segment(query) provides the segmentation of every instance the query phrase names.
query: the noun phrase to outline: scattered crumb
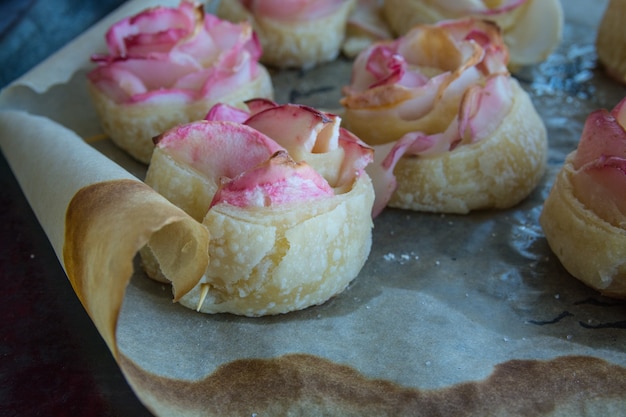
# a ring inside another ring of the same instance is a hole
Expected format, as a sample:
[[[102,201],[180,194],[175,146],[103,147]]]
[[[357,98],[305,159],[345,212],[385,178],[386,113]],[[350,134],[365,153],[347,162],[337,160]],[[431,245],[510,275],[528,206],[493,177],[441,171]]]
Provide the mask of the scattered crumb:
[[[391,261],[395,260],[395,254],[392,253],[388,253],[383,256],[386,261]]]

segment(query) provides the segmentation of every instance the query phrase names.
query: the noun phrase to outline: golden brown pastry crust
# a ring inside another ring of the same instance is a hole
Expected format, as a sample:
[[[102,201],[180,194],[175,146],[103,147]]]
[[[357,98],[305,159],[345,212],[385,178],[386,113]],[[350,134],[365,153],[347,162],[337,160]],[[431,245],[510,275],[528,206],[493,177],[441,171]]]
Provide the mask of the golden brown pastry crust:
[[[145,182],[158,192],[199,222],[201,222],[206,214],[212,198],[218,188],[218,184],[207,181],[206,177],[186,164],[180,162],[168,154],[159,147],[155,147],[150,164],[152,168],[147,170]]]
[[[179,300],[182,305],[206,313],[218,313],[225,312],[249,316],[258,316],[284,313],[323,303],[333,296],[343,291],[361,270],[370,252],[372,223],[371,212],[374,196],[370,178],[363,174],[358,177],[350,190],[331,198],[299,205],[297,207],[244,209],[220,203],[209,210],[203,221],[211,236],[209,244],[210,263],[200,283]],[[145,270],[149,276],[160,281],[166,281],[150,252],[149,245],[141,251]],[[206,294],[202,303],[203,287]]]
[[[346,24],[349,14],[354,6],[355,0],[344,1],[340,8],[330,15],[310,21],[284,22],[257,16],[252,16],[241,4],[238,0],[220,1],[217,13],[218,17],[234,22],[249,21],[260,40],[263,50],[263,54],[260,61],[265,64],[281,68],[292,67],[308,68],[324,62],[332,61],[338,56],[346,31]]]
[[[624,17],[626,14],[626,2],[622,0],[611,0],[608,5],[599,26],[596,42],[596,47],[598,58],[610,76],[622,83],[626,83],[626,32],[624,29]]]
[[[433,212],[466,213],[472,210],[491,208],[508,208],[520,202],[534,189],[544,174],[547,154],[547,135],[544,124],[535,109],[528,95],[515,81],[511,80],[513,92],[513,104],[510,112],[491,136],[469,145],[462,145],[449,152],[430,157],[402,157],[393,171],[399,184],[388,205],[392,207]]]
[[[626,230],[610,224],[585,207],[574,195],[572,181],[574,169],[572,163],[574,153],[571,153],[567,158],[563,167],[557,175],[550,193],[545,202],[540,218],[540,223],[550,247],[567,271],[576,278],[605,295],[620,298],[626,298]]]
[[[152,139],[166,130],[178,124],[203,119],[211,107],[218,102],[239,106],[243,106],[245,100],[256,97],[273,98],[273,88],[269,74],[263,66],[259,65],[259,75],[254,81],[245,84],[229,94],[215,99],[204,99],[181,105],[165,105],[161,103],[146,103],[124,104],[117,103],[89,82],[89,90],[103,129],[115,144],[141,162],[149,164],[154,147]]]

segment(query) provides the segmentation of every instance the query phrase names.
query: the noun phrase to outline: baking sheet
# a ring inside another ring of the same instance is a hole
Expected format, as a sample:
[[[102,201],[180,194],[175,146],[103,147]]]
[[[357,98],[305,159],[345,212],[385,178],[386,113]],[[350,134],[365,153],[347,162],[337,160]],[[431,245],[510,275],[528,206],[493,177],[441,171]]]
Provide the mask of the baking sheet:
[[[487,379],[498,365],[514,360],[547,360],[572,355],[585,355],[626,367],[626,303],[602,297],[568,275],[550,252],[537,221],[544,198],[566,154],[575,148],[586,116],[597,107],[611,108],[626,95],[626,89],[610,80],[596,67],[594,45],[596,25],[607,2],[595,3],[593,10],[585,0],[567,1],[564,43],[546,62],[516,74],[548,126],[550,146],[549,171],[541,185],[527,200],[512,210],[479,212],[464,216],[431,214],[387,209],[375,222],[373,250],[361,274],[345,292],[323,305],[283,316],[251,319],[227,315],[203,316],[172,303],[170,288],[146,279],[139,271],[130,282],[118,324],[117,343],[124,358],[120,363],[141,399],[157,413],[149,390],[156,388],[137,379],[137,375],[157,375],[160,382],[174,387],[177,380],[200,384],[225,366],[246,359],[273,359],[301,353],[351,367],[359,377],[381,379],[407,389],[442,390],[459,383]],[[103,48],[102,35],[112,21],[145,7],[149,2],[133,1],[4,91],[0,97],[2,109],[22,109],[51,119],[69,128],[140,179],[145,170],[100,136],[98,124],[87,97],[84,81],[90,53]],[[273,73],[277,102],[298,102],[329,110],[338,109],[339,88],[349,81],[350,61],[343,59],[306,71],[283,71]],[[623,372],[612,374],[618,391],[625,384]],[[249,412],[270,410],[272,399]]]

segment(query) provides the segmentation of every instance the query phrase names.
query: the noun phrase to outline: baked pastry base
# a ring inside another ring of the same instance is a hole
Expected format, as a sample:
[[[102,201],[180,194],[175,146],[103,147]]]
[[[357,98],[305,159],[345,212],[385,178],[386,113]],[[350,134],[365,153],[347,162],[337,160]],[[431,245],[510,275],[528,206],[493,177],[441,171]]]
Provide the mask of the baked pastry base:
[[[338,56],[345,36],[347,19],[355,4],[355,0],[345,0],[339,9],[330,15],[310,21],[286,22],[251,15],[241,4],[238,0],[220,1],[217,13],[218,17],[234,22],[249,21],[260,40],[263,50],[263,54],[260,61],[265,64],[281,68],[295,67],[300,68],[309,68],[321,63],[332,61]]]
[[[586,208],[574,195],[572,181],[574,170],[571,160],[574,154],[568,156],[562,169],[557,175],[551,191],[546,200],[539,220],[550,247],[566,270],[572,275],[587,285],[597,290],[604,295],[619,298],[626,298],[626,230],[616,227],[600,218],[592,211]]]
[[[139,161],[145,164],[149,164],[154,147],[153,138],[175,125],[203,119],[214,104],[221,102],[237,106],[242,104],[245,100],[258,97],[267,98],[273,98],[273,89],[271,79],[267,69],[260,65],[258,78],[241,86],[226,96],[200,100],[189,103],[172,104],[152,103],[123,104],[117,103],[111,99],[107,95],[89,82],[89,90],[103,130],[115,144]]]
[[[211,236],[209,246],[210,262],[202,281],[178,300],[183,306],[206,313],[230,313],[247,316],[259,316],[286,313],[322,303],[343,291],[361,270],[370,252],[372,223],[371,212],[374,196],[370,178],[365,173],[356,179],[352,189],[333,198],[303,204],[295,208],[267,208],[243,209],[225,204],[219,204],[210,209],[203,221]],[[141,251],[144,268],[149,276],[160,281],[166,281],[148,246]]]
[[[626,84],[626,32],[624,29],[624,17],[626,14],[626,2],[618,0],[611,0],[608,5],[599,26],[596,41],[596,50],[598,55],[598,59],[610,76],[620,83]]]
[[[527,93],[512,78],[513,102],[511,111],[491,136],[472,144],[459,146],[452,151],[430,157],[418,157],[406,156],[400,159],[394,171],[398,185],[388,205],[392,207],[422,211],[465,214],[472,210],[494,208],[502,209],[513,206],[523,200],[537,185],[545,171],[548,144],[546,130]]]

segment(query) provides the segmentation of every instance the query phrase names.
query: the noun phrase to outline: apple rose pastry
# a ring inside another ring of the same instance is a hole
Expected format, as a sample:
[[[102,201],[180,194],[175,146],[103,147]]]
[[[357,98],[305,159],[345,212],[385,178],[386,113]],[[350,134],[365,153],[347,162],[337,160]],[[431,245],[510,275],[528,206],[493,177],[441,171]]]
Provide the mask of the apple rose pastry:
[[[367,168],[376,188],[375,215],[388,204],[393,207],[434,212],[465,213],[475,209],[511,207],[522,200],[536,187],[545,170],[547,147],[546,130],[529,97],[507,71],[507,49],[495,24],[472,18],[416,27],[404,36],[393,41],[376,43],[361,53],[354,62],[351,83],[343,89],[344,120],[348,129],[375,148],[375,162]]]
[[[469,16],[496,22],[503,32],[504,39],[510,50],[511,57],[510,62],[511,67],[533,64],[543,61],[560,44],[563,27],[563,13],[560,0],[384,0],[383,12],[391,28],[399,35],[406,34],[415,24],[432,24],[440,21],[463,18]]]
[[[562,168],[559,172],[544,205],[540,218],[540,222],[550,247],[569,273],[591,287],[608,296],[626,299],[626,98],[610,112],[603,109],[591,113],[585,124],[577,149],[568,155]]]
[[[357,276],[368,256],[371,247],[372,209],[374,193],[370,179],[363,169],[372,161],[373,150],[340,126],[340,117],[297,105],[279,105],[267,100],[252,100],[249,112],[220,104],[209,113],[206,120],[175,127],[158,137],[145,182],[205,225],[210,233],[209,251],[210,263],[200,283],[179,300],[183,305],[207,313],[227,312],[247,316],[257,316],[284,313],[323,303],[343,290]],[[149,276],[159,280],[165,280],[147,246],[142,251],[144,266]]]
[[[626,10],[626,2],[622,0],[610,0],[600,23],[596,40],[596,47],[598,59],[605,69],[608,74],[616,80],[622,83],[626,83],[626,32],[623,27]]]
[[[358,0],[348,19],[346,26],[346,34],[342,49],[343,54],[349,58],[353,58],[364,49],[369,47],[373,42],[391,39],[394,37],[382,14],[382,0]]]
[[[106,33],[108,54],[91,57],[98,66],[88,74],[90,91],[104,131],[119,146],[141,162],[149,163],[154,146],[152,138],[177,124],[202,119],[213,105],[220,102],[243,106],[244,101],[253,97],[273,97],[272,83],[266,69],[258,63],[262,50],[248,23],[235,24],[204,13],[202,6],[184,0],[177,8],[156,7],[127,18],[113,25]]]
[[[217,15],[234,22],[249,20],[258,36],[263,47],[261,63],[282,68],[289,67],[309,68],[321,63],[334,60],[338,55],[344,39],[348,17],[356,0],[231,0],[219,2]]]

